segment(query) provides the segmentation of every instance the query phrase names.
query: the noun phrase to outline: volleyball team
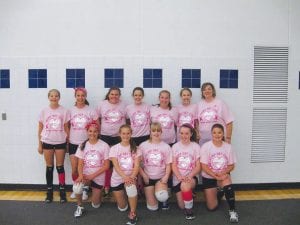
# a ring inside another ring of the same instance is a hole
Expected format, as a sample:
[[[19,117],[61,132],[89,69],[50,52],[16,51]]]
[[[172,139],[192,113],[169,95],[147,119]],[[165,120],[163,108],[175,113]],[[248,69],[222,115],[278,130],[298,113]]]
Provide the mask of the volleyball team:
[[[174,107],[171,103],[171,95],[169,91],[165,90],[160,91],[158,104],[151,106],[143,102],[144,90],[139,87],[134,88],[132,93],[133,103],[127,105],[121,98],[121,90],[116,87],[110,88],[103,101],[94,110],[88,105],[86,88],[75,88],[75,104],[69,111],[59,104],[60,92],[54,88],[48,92],[49,106],[42,110],[39,117],[38,140],[39,140],[38,153],[43,154],[46,164],[46,174],[47,190],[45,202],[50,203],[53,199],[53,183],[54,161],[57,170],[59,183],[60,203],[66,202],[64,159],[67,150],[69,154],[72,169],[73,191],[70,197],[77,199],[77,206],[73,216],[79,217],[84,213],[83,201],[88,198],[87,191],[91,187],[91,204],[93,208],[100,208],[103,196],[111,191],[116,202],[119,211],[129,211],[127,225],[133,225],[137,223],[137,208],[138,194],[142,187],[146,200],[146,206],[150,211],[163,210],[169,210],[168,201],[171,189],[176,195],[178,207],[183,210],[187,221],[195,218],[193,211],[193,191],[201,178],[207,210],[213,211],[217,208],[220,200],[224,195],[229,207],[229,222],[238,222],[238,215],[235,209],[235,197],[230,174],[236,164],[236,158],[231,145],[232,126],[234,118],[232,114],[225,103],[216,97],[216,91],[212,83],[204,83],[201,88],[202,100],[197,104],[191,104],[192,92],[189,88],[183,88],[180,92],[182,103]]]

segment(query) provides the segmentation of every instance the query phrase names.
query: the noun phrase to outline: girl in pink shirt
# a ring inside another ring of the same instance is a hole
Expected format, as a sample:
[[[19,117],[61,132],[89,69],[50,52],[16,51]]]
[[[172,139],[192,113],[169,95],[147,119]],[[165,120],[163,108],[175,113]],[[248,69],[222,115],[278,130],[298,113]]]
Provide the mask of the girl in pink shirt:
[[[169,196],[168,195],[168,181],[171,171],[171,165],[172,159],[171,150],[170,146],[162,141],[161,140],[162,129],[160,123],[151,123],[151,128],[150,139],[142,143],[139,148],[141,151],[142,157],[143,167],[141,167],[139,172],[143,179],[147,208],[152,211],[158,210],[158,202],[162,202],[162,209],[167,209],[168,207],[167,201]]]
[[[211,128],[214,124],[218,123],[222,124],[225,128],[225,140],[227,143],[231,143],[231,139],[233,123],[234,119],[232,114],[227,105],[221,100],[216,98],[216,91],[214,85],[211,83],[203,83],[201,89],[202,95],[202,99],[198,105],[198,113],[199,129],[200,141],[199,143],[201,147],[205,142],[212,140],[211,133]]]
[[[183,88],[180,92],[181,102],[182,100],[181,104],[180,104],[176,107],[178,111],[178,118],[177,141],[181,140],[180,139],[180,136],[179,127],[183,125],[184,124],[190,124],[195,129],[197,133],[198,129],[197,110],[197,105],[191,103],[192,93],[191,89],[187,88]],[[199,135],[195,136],[198,137],[198,136]]]
[[[56,160],[56,167],[58,174],[59,182],[60,198],[60,202],[63,203],[67,201],[66,197],[65,188],[65,178],[64,163],[66,144],[67,138],[69,135],[68,120],[69,122],[69,114],[67,110],[59,104],[60,96],[60,92],[55,89],[51,89],[48,93],[48,98],[50,102],[50,106],[42,110],[39,117],[38,138],[39,142],[38,151],[40,154],[44,154],[44,158],[46,163],[46,171],[47,193],[46,197],[45,202],[50,203],[53,199],[53,178],[54,156]]]
[[[230,222],[238,222],[238,215],[235,209],[235,194],[232,185],[231,176],[230,174],[233,170],[236,162],[236,158],[232,150],[232,146],[224,141],[224,127],[220,124],[214,124],[211,131],[212,135],[212,141],[207,142],[202,146],[201,151],[201,156],[200,160],[202,168],[202,177],[204,193],[208,210],[213,210],[217,208],[218,204],[217,187],[221,187],[225,193],[225,197],[227,201],[229,206],[229,210]]]
[[[86,98],[87,96],[87,92],[85,88],[75,88],[75,96],[76,100],[75,105],[70,111],[70,124],[69,122],[70,130],[70,135],[68,147],[72,171],[72,177],[73,183],[77,179],[78,175],[77,169],[78,163],[77,157],[75,155],[77,149],[80,144],[84,142],[88,138],[88,134],[86,128],[87,124],[92,121],[96,121],[99,125],[98,116],[96,111],[90,108],[88,102]],[[88,197],[87,192],[88,186],[84,190],[82,197],[83,197],[83,200],[87,200]],[[74,191],[70,197],[72,198],[76,198]]]
[[[109,157],[113,164],[113,171],[111,179],[111,187],[112,191],[117,203],[118,209],[121,211],[126,211],[128,207],[127,201],[125,197],[126,196],[124,190],[125,189],[128,199],[130,211],[128,216],[129,220],[126,225],[135,225],[137,220],[136,212],[137,202],[137,192],[136,183],[137,175],[139,170],[140,158],[141,155],[134,142],[131,137],[132,133],[132,128],[128,125],[122,125],[119,130],[121,141],[119,144],[112,146],[109,153]]]
[[[100,120],[101,128],[101,135],[100,139],[107,143],[110,147],[120,142],[119,129],[122,125],[126,123],[126,105],[122,102],[120,98],[121,94],[121,90],[117,87],[111,87],[105,96],[105,100],[100,103],[97,109],[98,115]],[[110,169],[106,171],[105,185],[104,187],[105,197],[109,194],[112,169],[112,163]]]
[[[142,101],[144,96],[144,92],[143,88],[139,87],[135,87],[133,90],[132,95],[134,99],[134,103],[127,106],[126,109],[126,117],[128,120],[128,122],[133,130],[132,137],[138,147],[142,142],[143,142],[149,139],[150,129],[150,106]]]
[[[173,178],[173,190],[176,194],[178,205],[180,208],[185,210],[186,219],[191,220],[195,218],[192,210],[193,208],[193,196],[192,192],[198,182],[197,177],[201,169],[199,160],[200,156],[200,147],[196,141],[196,137],[197,135],[194,128],[189,124],[184,124],[179,128],[180,136],[180,141],[173,145],[172,148],[173,160],[172,164]]]
[[[151,122],[158,122],[161,124],[162,128],[162,140],[171,146],[176,142],[176,126],[178,122],[178,113],[176,108],[172,107],[170,100],[171,96],[170,92],[166,90],[162,90],[159,94],[159,101],[160,103],[156,106],[151,107],[150,114],[151,118]]]
[[[80,217],[82,214],[84,209],[82,206],[82,199],[83,185],[90,185],[92,188],[92,198],[91,202],[93,208],[99,208],[101,204],[101,193],[104,183],[105,175],[105,171],[109,169],[109,146],[103,141],[98,139],[99,131],[99,126],[97,121],[91,121],[86,125],[86,129],[88,134],[88,140],[84,141],[79,147],[76,152],[76,157],[78,157],[78,177],[75,182],[73,189],[76,195],[77,201],[77,208],[74,213],[74,217]],[[80,187],[80,188],[76,190],[76,185]]]

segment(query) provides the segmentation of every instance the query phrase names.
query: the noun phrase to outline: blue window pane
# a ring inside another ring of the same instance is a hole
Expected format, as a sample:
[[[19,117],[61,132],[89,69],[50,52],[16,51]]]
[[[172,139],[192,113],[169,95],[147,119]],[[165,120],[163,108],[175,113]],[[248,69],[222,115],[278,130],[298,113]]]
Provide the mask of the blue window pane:
[[[105,79],[105,88],[109,88],[114,86],[114,84],[113,79]]]
[[[220,88],[229,88],[228,85],[228,81],[224,79],[221,79],[220,82]]]
[[[76,79],[76,87],[85,87],[85,79]]]
[[[67,78],[66,83],[67,88],[75,88],[75,79],[68,79]]]
[[[162,88],[162,80],[160,79],[153,79],[153,83],[152,81],[153,85],[153,88]]]
[[[114,78],[114,73],[113,69],[105,69],[105,79],[110,79]]]
[[[238,78],[238,70],[231,70],[230,73],[230,79],[232,79],[237,80]]]
[[[182,79],[182,88],[186,87],[190,88],[191,86],[191,79]]]
[[[201,84],[201,80],[199,79],[193,79],[191,80],[192,82],[191,88],[200,88]]]
[[[38,78],[45,78],[43,79],[47,78],[47,70],[45,69],[39,69],[38,72]]]
[[[0,79],[9,79],[10,71],[8,70],[0,70]]]
[[[85,69],[76,69],[76,78],[83,79],[85,78]]]
[[[143,79],[143,87],[146,88],[152,88],[153,84],[152,86],[152,79]]]
[[[198,78],[199,80],[200,76],[200,70],[198,69],[193,69],[192,72],[192,78],[195,78],[193,79]]]
[[[9,79],[1,79],[0,82],[0,88],[10,88],[10,83]]]
[[[230,80],[229,85],[230,83],[229,87],[230,85],[230,88],[238,88],[238,80]]]
[[[114,69],[114,77],[117,78],[123,78],[123,69]]]
[[[38,84],[37,86],[37,79],[29,79],[29,88],[37,88]]]
[[[75,77],[76,72],[75,71],[74,69],[66,69],[66,78],[69,79],[74,79]]]
[[[191,78],[191,70],[189,69],[182,69],[182,78],[185,79]]]
[[[114,86],[121,88],[123,88],[123,79],[115,79]]]
[[[153,69],[153,78],[158,78],[156,79],[161,78],[162,78],[162,69]]]
[[[40,88],[47,88],[47,80],[45,79],[38,79],[37,82],[38,83],[37,87]]]
[[[152,79],[153,78],[152,73],[152,69],[144,69],[143,71],[143,75],[144,79]]]
[[[30,69],[28,70],[29,78],[30,79],[37,79],[37,77],[38,73],[36,69]]]

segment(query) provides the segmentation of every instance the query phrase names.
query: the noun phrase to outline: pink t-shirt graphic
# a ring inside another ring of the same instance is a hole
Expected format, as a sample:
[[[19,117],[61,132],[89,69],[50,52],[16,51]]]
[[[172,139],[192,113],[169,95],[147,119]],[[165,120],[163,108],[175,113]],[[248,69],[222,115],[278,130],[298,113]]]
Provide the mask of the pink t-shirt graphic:
[[[140,104],[142,105],[138,105],[132,104],[127,106],[126,109],[126,117],[131,120],[130,121],[131,127],[133,131],[132,136],[133,137],[138,137],[145,136],[150,134],[150,106],[144,103]]]

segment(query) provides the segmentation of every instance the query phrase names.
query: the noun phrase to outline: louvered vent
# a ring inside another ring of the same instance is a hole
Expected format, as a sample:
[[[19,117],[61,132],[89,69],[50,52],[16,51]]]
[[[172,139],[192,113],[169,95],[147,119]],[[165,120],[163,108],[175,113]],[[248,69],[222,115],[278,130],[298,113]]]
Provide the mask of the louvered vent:
[[[254,46],[254,79],[253,102],[256,103],[287,103],[288,91],[288,47],[274,47],[258,46]]]
[[[252,143],[251,162],[283,162],[285,159],[285,148],[286,132],[287,108],[253,108],[253,122]]]

